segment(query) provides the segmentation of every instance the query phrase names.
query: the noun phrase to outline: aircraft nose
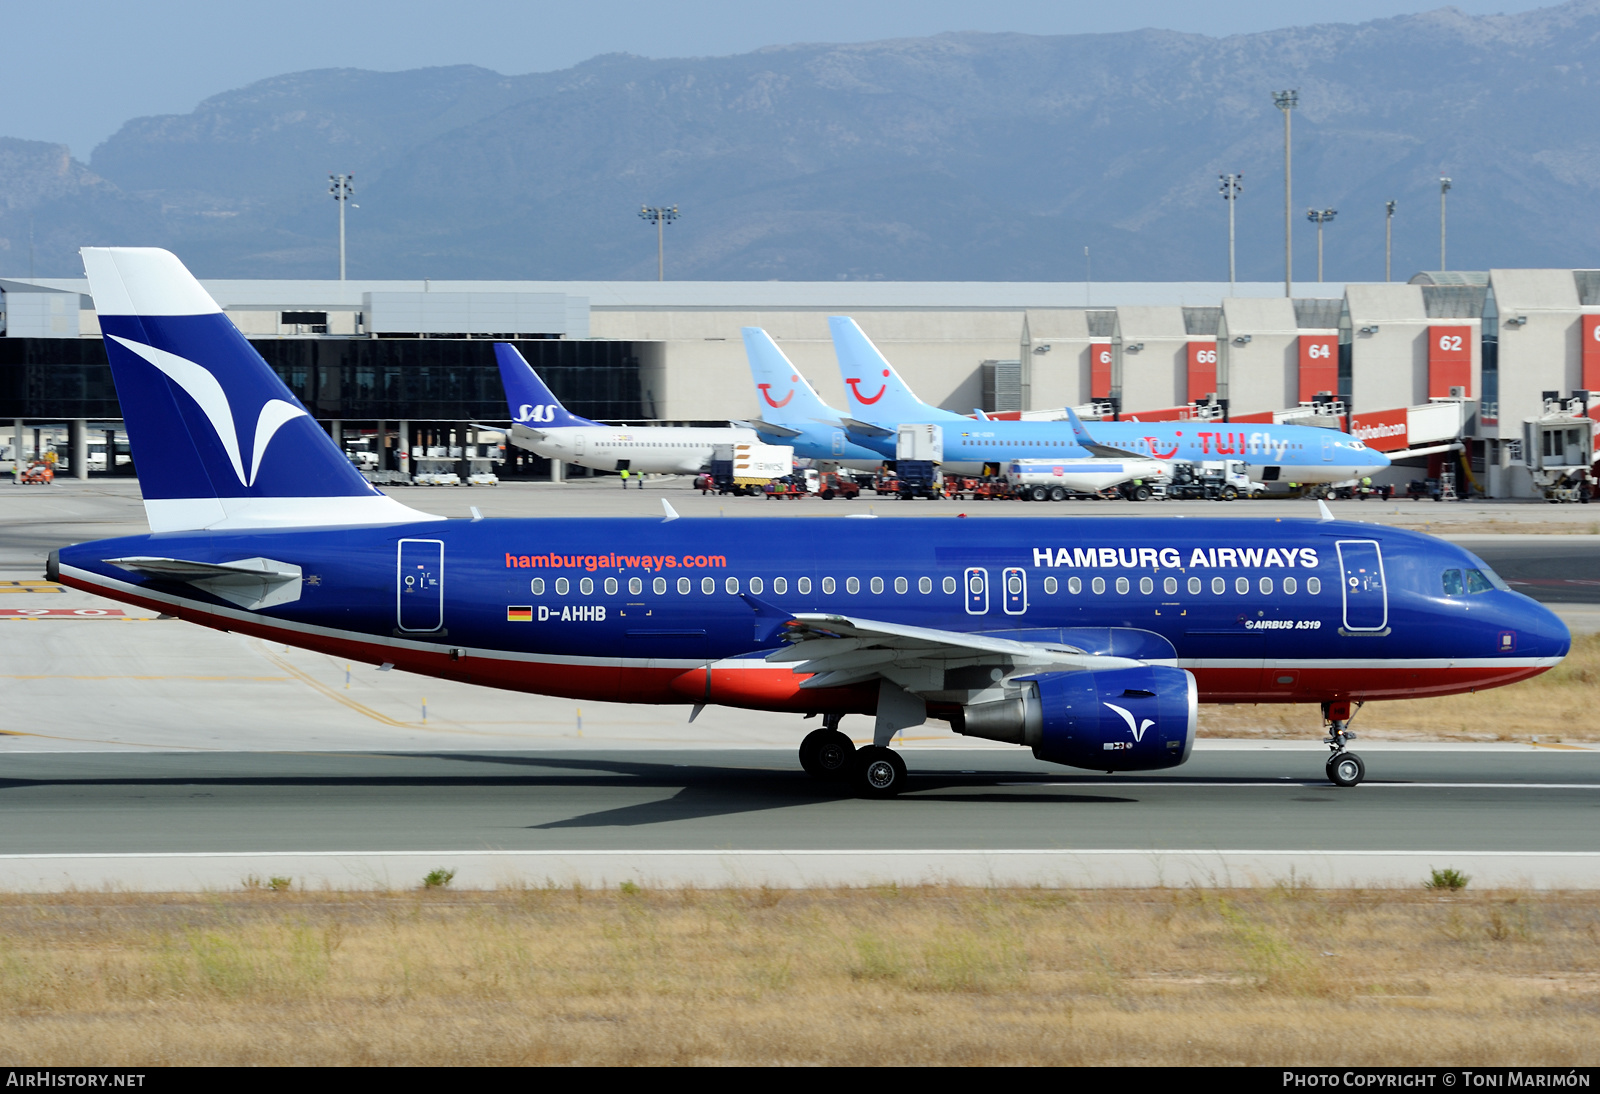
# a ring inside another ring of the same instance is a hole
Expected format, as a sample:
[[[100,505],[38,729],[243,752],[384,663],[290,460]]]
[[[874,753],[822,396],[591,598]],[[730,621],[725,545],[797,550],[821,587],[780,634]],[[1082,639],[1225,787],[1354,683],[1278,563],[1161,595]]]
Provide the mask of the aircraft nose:
[[[1374,449],[1368,449],[1368,457],[1372,462],[1372,467],[1365,473],[1369,474],[1387,469],[1392,465],[1392,461],[1389,456]]]
[[[1521,607],[1517,619],[1517,652],[1526,656],[1564,658],[1571,648],[1571,634],[1563,620],[1543,604],[1529,600]]]

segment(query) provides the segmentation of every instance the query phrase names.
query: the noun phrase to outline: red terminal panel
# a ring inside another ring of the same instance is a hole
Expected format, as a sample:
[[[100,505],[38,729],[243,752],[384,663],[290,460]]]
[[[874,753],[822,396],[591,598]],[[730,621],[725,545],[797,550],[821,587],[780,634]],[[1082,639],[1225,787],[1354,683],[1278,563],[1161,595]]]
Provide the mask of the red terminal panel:
[[[1582,388],[1592,392],[1600,391],[1600,315],[1582,315],[1581,320],[1582,343],[1581,360]]]
[[[1336,335],[1299,335],[1298,401],[1308,402],[1321,393],[1336,395],[1338,391],[1338,344]]]
[[[1205,400],[1211,394],[1217,392],[1217,345],[1211,342],[1190,342],[1187,346],[1187,363],[1186,368],[1187,384],[1185,397],[1190,404]]]
[[[1090,377],[1091,383],[1090,398],[1096,400],[1109,398],[1112,386],[1112,368],[1113,352],[1110,343],[1092,343],[1090,347],[1091,363]]]
[[[1442,326],[1437,325],[1429,327],[1428,362],[1428,397],[1450,397],[1453,389],[1460,389],[1455,393],[1463,397],[1471,397],[1471,326]]]

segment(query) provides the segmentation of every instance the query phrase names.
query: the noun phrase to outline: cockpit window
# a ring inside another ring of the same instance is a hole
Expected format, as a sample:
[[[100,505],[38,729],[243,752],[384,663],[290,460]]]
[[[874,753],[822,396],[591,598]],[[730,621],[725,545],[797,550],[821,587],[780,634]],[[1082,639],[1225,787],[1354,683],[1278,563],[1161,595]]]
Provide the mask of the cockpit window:
[[[1472,594],[1487,592],[1493,587],[1483,571],[1476,569],[1469,569],[1465,571],[1467,591]]]
[[[1459,596],[1465,593],[1461,570],[1457,569],[1449,569],[1443,572],[1443,590],[1446,596]]]

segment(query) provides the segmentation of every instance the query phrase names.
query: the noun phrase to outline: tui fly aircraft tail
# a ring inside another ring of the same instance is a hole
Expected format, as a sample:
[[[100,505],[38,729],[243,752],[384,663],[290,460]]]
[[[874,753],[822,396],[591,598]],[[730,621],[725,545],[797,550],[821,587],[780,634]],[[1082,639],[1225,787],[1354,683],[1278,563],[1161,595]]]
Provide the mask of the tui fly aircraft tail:
[[[508,343],[495,343],[495,353],[512,420],[529,428],[595,426],[600,424],[568,412],[517,349]]]
[[[814,423],[837,424],[844,415],[826,405],[765,331],[757,327],[743,327],[742,331],[749,365],[759,398],[758,404],[763,420],[780,425],[808,425]]]
[[[177,258],[165,250],[150,248],[84,248],[82,252],[152,531],[384,524],[432,519],[384,495],[368,483]]]
[[[894,427],[901,423],[925,423],[955,420],[970,421],[965,416],[923,403],[909,388],[852,318],[835,316],[828,319],[835,351],[849,398],[851,417],[866,422]]]

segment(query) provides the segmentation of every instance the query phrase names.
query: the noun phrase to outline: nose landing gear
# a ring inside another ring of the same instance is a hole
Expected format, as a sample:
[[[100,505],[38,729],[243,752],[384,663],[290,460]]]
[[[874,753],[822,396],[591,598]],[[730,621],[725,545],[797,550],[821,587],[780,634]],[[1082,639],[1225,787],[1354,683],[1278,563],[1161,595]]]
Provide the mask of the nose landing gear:
[[[1355,787],[1365,778],[1365,767],[1361,757],[1347,750],[1347,742],[1355,739],[1356,735],[1348,730],[1348,726],[1356,710],[1360,710],[1361,703],[1353,704],[1347,700],[1322,703],[1323,718],[1330,732],[1322,741],[1330,746],[1331,754],[1325,765],[1325,774],[1329,781],[1340,787]]]

